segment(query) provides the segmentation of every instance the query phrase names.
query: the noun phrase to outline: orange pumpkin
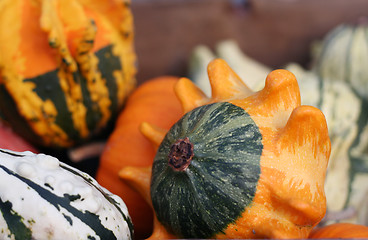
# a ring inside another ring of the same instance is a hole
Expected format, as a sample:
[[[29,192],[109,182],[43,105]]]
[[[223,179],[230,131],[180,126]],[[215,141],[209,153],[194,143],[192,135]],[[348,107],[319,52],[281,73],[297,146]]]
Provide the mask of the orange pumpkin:
[[[126,106],[118,118],[113,133],[110,135],[100,159],[100,164],[96,178],[100,184],[119,196],[123,199],[127,206],[135,228],[135,235],[138,240],[148,236],[152,231],[152,210],[142,198],[142,197],[133,190],[119,178],[118,174],[119,170],[126,166],[146,167],[151,165],[154,157],[155,152],[150,143],[139,131],[139,125],[144,121],[151,122],[162,128],[168,128],[180,118],[182,109],[173,89],[178,78],[170,76],[162,76],[148,81],[139,86],[128,99]]]
[[[325,118],[321,111],[311,106],[301,106],[298,84],[293,74],[285,70],[275,70],[268,75],[264,89],[258,92],[251,91],[222,59],[216,59],[209,64],[208,72],[213,94],[210,99],[187,78],[180,79],[174,88],[182,104],[185,114],[169,131],[164,130],[145,123],[141,127],[141,131],[154,143],[154,147],[158,149],[151,169],[145,168],[126,167],[120,171],[119,175],[138,190],[155,210],[154,234],[150,238],[163,239],[176,237],[185,238],[306,238],[325,215],[326,205],[324,190],[324,182],[331,146]]]
[[[311,233],[309,237],[310,238],[325,238],[323,239],[332,238],[367,238],[368,240],[368,226],[350,223],[335,223],[333,224],[327,225],[323,227],[315,228]]]

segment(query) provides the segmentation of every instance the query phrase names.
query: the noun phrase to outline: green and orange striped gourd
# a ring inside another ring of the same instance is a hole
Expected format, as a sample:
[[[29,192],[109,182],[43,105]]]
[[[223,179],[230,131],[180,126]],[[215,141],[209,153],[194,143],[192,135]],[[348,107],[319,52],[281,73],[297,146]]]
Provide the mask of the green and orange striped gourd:
[[[122,107],[126,97],[135,88],[136,58],[133,43],[134,36],[133,29],[133,17],[131,12],[129,0],[113,0],[109,1],[89,0],[32,0],[28,1],[18,0],[5,0],[0,3],[0,111],[4,119],[22,136],[36,145],[49,147],[62,148],[69,147],[98,135],[111,123]]]

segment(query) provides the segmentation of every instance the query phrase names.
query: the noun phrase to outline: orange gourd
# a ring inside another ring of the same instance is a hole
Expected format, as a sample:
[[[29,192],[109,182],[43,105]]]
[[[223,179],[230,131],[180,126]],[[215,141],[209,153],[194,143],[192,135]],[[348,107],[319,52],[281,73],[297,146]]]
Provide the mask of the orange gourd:
[[[316,228],[312,231],[309,237],[310,238],[314,238],[318,239],[322,238],[326,239],[329,238],[351,238],[349,239],[358,238],[364,238],[368,239],[368,226],[350,223],[335,223],[333,224],[327,225],[322,227]]]
[[[326,205],[324,190],[324,182],[331,146],[325,118],[321,111],[313,107],[300,105],[300,96],[298,84],[293,74],[285,70],[273,70],[267,77],[264,89],[258,92],[251,91],[222,59],[216,59],[209,64],[208,73],[212,89],[212,97],[208,97],[188,79],[182,77],[175,86],[175,91],[184,109],[184,116],[168,131],[156,127],[152,124],[144,123],[140,126],[142,133],[153,142],[154,147],[157,151],[151,168],[125,167],[120,172],[120,177],[136,188],[153,208],[155,214],[154,231],[150,239],[188,238],[307,238],[312,229],[318,224],[325,215]]]
[[[175,95],[173,88],[179,78],[168,76],[162,76],[157,78],[149,80],[138,87],[127,100],[127,104],[117,120],[115,128],[111,135],[110,135],[100,159],[100,165],[96,177],[100,184],[119,196],[123,199],[127,206],[134,225],[136,238],[141,239],[148,236],[152,231],[152,210],[142,198],[142,197],[133,190],[119,178],[118,174],[119,170],[126,166],[132,166],[143,167],[151,165],[155,154],[150,142],[143,136],[139,130],[139,126],[141,122],[146,121],[151,122],[162,128],[168,128],[180,118],[182,110],[180,104]]]

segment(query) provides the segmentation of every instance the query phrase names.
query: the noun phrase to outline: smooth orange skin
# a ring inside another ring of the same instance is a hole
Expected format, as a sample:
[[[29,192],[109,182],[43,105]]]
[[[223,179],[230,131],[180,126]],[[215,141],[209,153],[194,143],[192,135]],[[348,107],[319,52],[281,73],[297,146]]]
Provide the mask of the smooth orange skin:
[[[139,129],[141,123],[147,121],[167,130],[182,116],[182,109],[173,89],[178,78],[169,76],[162,76],[148,81],[139,86],[128,99],[125,107],[118,119],[113,133],[110,135],[103,153],[101,154],[100,164],[96,177],[98,182],[109,190],[123,199],[127,206],[134,225],[136,238],[140,239],[148,237],[152,233],[153,217],[152,209],[142,197],[119,178],[118,173],[125,166],[144,167],[151,166],[155,154],[155,150],[149,140],[143,136]]]
[[[309,238],[321,239],[322,238],[326,239],[327,238],[368,238],[368,226],[361,225],[357,224],[347,223],[334,223],[336,224],[331,224],[323,227],[317,228],[314,229],[309,236]]]

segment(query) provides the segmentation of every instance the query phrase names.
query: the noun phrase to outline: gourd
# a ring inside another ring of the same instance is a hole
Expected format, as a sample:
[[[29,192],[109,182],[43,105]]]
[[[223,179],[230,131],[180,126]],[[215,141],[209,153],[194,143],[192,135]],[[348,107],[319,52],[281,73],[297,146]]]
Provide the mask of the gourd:
[[[345,199],[344,205],[334,209],[335,211],[350,212],[344,219],[350,222],[366,225],[368,224],[367,218],[368,214],[367,207],[368,199],[366,195],[368,188],[366,183],[368,180],[368,157],[367,153],[368,145],[368,117],[367,113],[368,87],[368,73],[366,67],[368,60],[366,34],[368,29],[366,18],[361,18],[356,23],[350,24],[342,24],[334,28],[324,37],[322,41],[316,43],[312,53],[312,71],[324,82],[338,82],[349,86],[359,102],[360,107],[358,117],[353,116],[351,122],[345,122],[345,133],[340,129],[340,135],[344,142],[351,142],[346,151],[349,160],[344,164],[336,163],[334,166],[340,165],[341,170],[345,169],[345,174],[340,178],[349,184],[339,184],[339,188],[345,186],[342,190],[336,189],[336,196],[338,191],[340,200]],[[345,96],[338,96],[339,99],[343,99],[346,105],[345,112],[351,112],[357,105]],[[338,104],[337,109],[344,109]],[[336,183],[336,177],[331,181]]]
[[[133,20],[129,0],[98,1],[62,0],[51,1],[43,0],[30,1],[12,0],[4,0],[0,6],[0,110],[1,114],[17,133],[33,144],[38,146],[54,148],[66,148],[83,142],[102,134],[111,124],[123,105],[126,97],[135,87],[135,53],[133,45]]]
[[[348,83],[339,81],[333,81],[329,79],[322,79],[313,71],[309,71],[294,63],[286,65],[286,68],[294,73],[297,77],[300,89],[303,94],[302,103],[314,106],[322,110],[326,118],[332,145],[332,153],[330,159],[326,178],[325,189],[327,200],[327,214],[325,220],[329,223],[341,221],[347,221],[359,224],[368,224],[366,216],[368,212],[363,210],[367,204],[367,197],[365,193],[368,191],[368,185],[366,184],[368,180],[368,157],[365,150],[368,145],[366,139],[368,135],[367,123],[366,104],[349,85]]]
[[[368,44],[366,39],[366,35],[368,30],[367,23],[367,19],[363,18],[355,23],[347,23],[339,25],[331,30],[315,48],[313,52],[313,65],[312,70],[316,72],[318,76],[325,80],[328,79],[335,81],[342,81],[350,84],[360,97],[368,100],[368,69],[365,67],[368,63]]]
[[[368,227],[363,225],[348,223],[335,223],[323,227],[319,227],[314,229],[311,233],[309,237],[310,238],[336,239],[340,239],[344,238],[347,239],[364,238],[368,238]]]
[[[368,190],[368,157],[367,153],[368,139],[368,114],[366,114],[367,102],[352,87],[350,82],[322,78],[317,72],[316,65],[311,69],[305,69],[298,64],[291,62],[283,67],[296,75],[301,94],[301,104],[315,106],[325,114],[332,146],[325,186],[325,190],[327,201],[327,214],[322,224],[343,221],[347,221],[367,225],[368,208],[368,199],[365,194]],[[216,54],[212,53],[207,46],[198,46],[193,51],[189,72],[191,79],[206,93],[210,91],[208,77],[204,75],[206,71],[205,62],[216,56],[221,56],[228,61],[229,65],[236,71],[245,83],[253,90],[259,90],[263,83],[259,79],[268,70],[254,59],[249,59],[233,41],[223,41],[216,45]],[[315,43],[311,45],[312,61],[315,65],[319,55],[323,56],[319,50],[321,44]],[[337,54],[341,49],[331,52]],[[341,53],[339,58],[346,58]]]
[[[216,58],[220,58],[226,61],[227,63],[239,76],[253,91],[261,90],[264,86],[264,80],[268,74],[273,69],[255,60],[243,52],[235,40],[225,40],[216,44],[214,53],[207,45],[199,45],[194,48],[190,56],[188,74],[189,78],[207,95],[211,95],[211,86],[207,74],[207,67],[208,63]]]
[[[121,198],[112,194],[101,186],[90,176],[66,164],[51,156],[43,154],[34,154],[30,152],[16,152],[4,149],[0,149],[0,203],[0,239],[7,239],[133,239],[133,229],[127,208]]]
[[[96,178],[99,183],[122,198],[126,204],[135,227],[135,235],[137,239],[147,238],[152,232],[152,210],[142,197],[135,191],[130,188],[125,182],[121,181],[118,174],[120,169],[126,166],[148,167],[152,164],[155,152],[151,145],[150,141],[143,136],[139,129],[140,124],[144,121],[150,122],[162,128],[170,128],[180,117],[182,113],[181,106],[174,92],[174,85],[179,79],[173,76],[161,76],[156,78],[150,79],[137,87],[133,93],[128,97],[126,105],[118,117],[114,130],[108,138],[104,149],[101,155],[99,166],[97,170]]]
[[[300,95],[297,82],[294,75],[288,71],[279,69],[271,72],[267,77],[264,89],[254,93],[222,59],[216,59],[208,65],[208,74],[212,89],[212,97],[208,97],[188,79],[182,77],[174,88],[182,104],[185,115],[166,132],[144,122],[142,131],[158,148],[151,170],[127,167],[120,170],[120,176],[138,190],[152,204],[156,218],[152,238],[168,238],[172,237],[189,238],[307,238],[310,232],[322,219],[326,210],[326,201],[324,191],[324,181],[331,147],[325,118],[321,111],[314,107],[300,105]]]

